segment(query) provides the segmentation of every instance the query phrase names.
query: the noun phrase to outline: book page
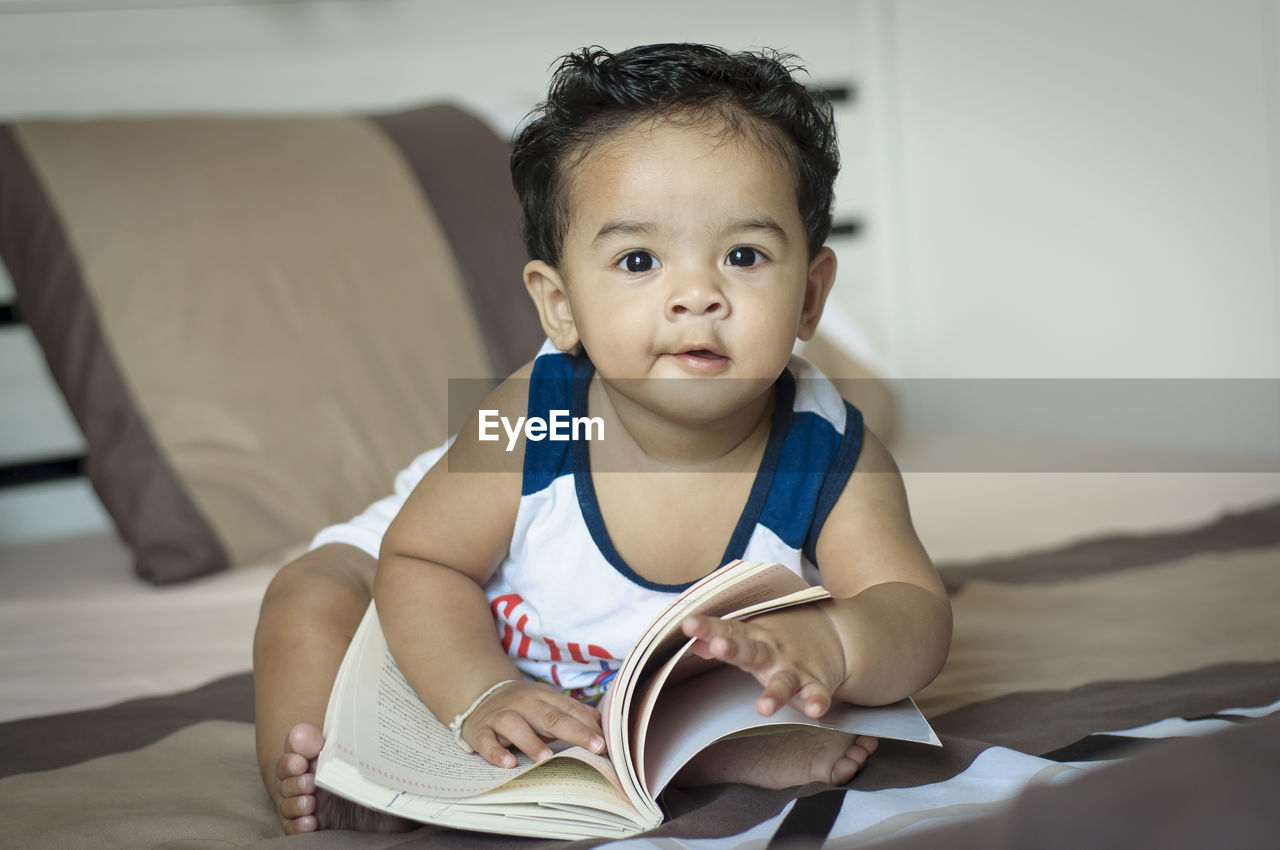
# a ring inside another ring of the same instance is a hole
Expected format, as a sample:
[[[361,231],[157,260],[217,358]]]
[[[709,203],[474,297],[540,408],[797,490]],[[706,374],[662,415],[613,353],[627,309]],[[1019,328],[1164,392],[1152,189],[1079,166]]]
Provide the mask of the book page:
[[[628,710],[637,684],[672,652],[686,640],[681,630],[681,623],[685,617],[695,614],[717,617],[809,588],[804,579],[781,564],[773,563],[734,561],[716,570],[687,589],[648,626],[621,665],[607,702],[602,708],[606,723],[606,735],[613,744],[615,735],[619,744],[628,735],[625,726],[617,723]]]
[[[327,706],[322,728],[325,743],[317,759],[317,778],[323,776],[327,765],[332,760],[349,760],[354,750],[354,730],[351,720],[354,710],[353,694],[349,684],[358,665],[358,654],[348,650],[341,662]],[[372,606],[372,601],[353,639],[353,646],[360,641],[362,632],[367,632]]]
[[[554,776],[544,779],[537,775],[552,766],[545,762],[538,769],[494,790],[473,798],[445,799],[392,790],[361,775],[354,765],[333,759],[329,764],[329,773],[323,786],[365,806],[394,815],[445,826],[524,836],[566,839],[597,837],[620,837],[654,826],[657,822],[639,820],[638,815],[617,790],[600,776],[588,771],[578,771],[578,778],[595,777],[585,789],[582,782],[561,780]]]
[[[631,727],[626,718],[633,707],[638,684],[685,641],[680,624],[685,617],[695,613],[717,617],[810,587],[802,577],[779,563],[734,561],[716,570],[687,589],[652,622],[623,661],[602,711],[609,752],[617,768],[624,792],[640,806],[656,811],[652,798],[645,791],[640,775],[641,767],[632,756]]]
[[[429,823],[509,834],[564,839],[625,836],[658,824],[661,819],[639,813],[617,786],[616,779],[586,765],[589,760],[611,775],[613,767],[600,757],[582,750],[578,756],[569,751],[535,765],[525,757],[519,771],[494,768],[477,755],[464,753],[453,740],[451,732],[422,705],[391,661],[372,606],[355,636],[338,675],[325,719],[326,746],[317,766],[316,782],[319,786],[371,808]],[[496,779],[495,788],[474,795],[452,796],[429,790],[427,786],[459,788],[478,766]],[[388,737],[378,741],[377,729],[386,723]],[[370,746],[381,755],[371,760],[363,757]],[[463,771],[450,776],[448,764]],[[374,728],[374,744],[369,744],[370,727]]]
[[[607,811],[635,822],[637,818],[637,811],[614,785],[603,776],[593,771],[585,771],[575,762],[559,759],[548,759],[520,776],[474,799],[476,803],[487,804],[514,802],[545,802],[551,799],[557,803],[589,804],[596,811]]]
[[[639,766],[644,764],[640,754],[644,752],[649,721],[659,693],[668,683],[673,684],[700,674],[723,663],[715,660],[703,659],[692,652],[693,639],[688,639],[680,649],[671,653],[661,665],[650,664],[653,670],[638,686],[630,707],[630,745],[633,764]],[[783,596],[752,603],[721,616],[727,620],[745,620],[757,615],[830,598],[829,590],[820,586],[810,586]],[[648,797],[647,784],[643,771],[639,771],[641,785]]]
[[[517,751],[517,767],[504,768],[493,765],[479,755],[461,750],[450,729],[426,708],[395,664],[379,626],[367,631],[354,681],[355,703],[353,715],[355,730],[354,748],[360,773],[388,787],[441,798],[462,798],[485,792],[509,782],[537,766],[534,761]],[[616,773],[608,760],[579,747],[563,749],[552,758],[569,762],[575,770],[602,773],[610,784],[617,786]]]
[[[865,707],[839,703],[820,719],[813,719],[789,706],[783,706],[772,717],[763,717],[755,710],[755,702],[763,688],[750,674],[729,665],[720,665],[712,670],[664,689],[658,697],[649,726],[643,767],[649,793],[655,797],[692,757],[715,741],[744,731],[809,727],[940,745],[932,729],[910,699],[879,707]]]
[[[679,626],[685,618],[694,614],[721,617],[747,609],[768,608],[770,601],[811,588],[803,578],[781,564],[735,561],[719,569],[690,587],[654,621],[641,637],[628,659],[635,655],[640,663],[635,675],[638,681],[686,639]]]

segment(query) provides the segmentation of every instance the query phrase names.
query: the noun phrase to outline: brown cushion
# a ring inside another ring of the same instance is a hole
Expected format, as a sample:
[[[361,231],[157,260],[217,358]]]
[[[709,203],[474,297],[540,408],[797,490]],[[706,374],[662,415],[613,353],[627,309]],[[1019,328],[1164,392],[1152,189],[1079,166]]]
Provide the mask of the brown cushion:
[[[448,379],[505,374],[536,351],[541,332],[520,284],[518,209],[506,176],[507,146],[478,121],[449,106],[377,118],[224,118],[20,123],[0,131],[0,252],[15,282],[20,308],[86,436],[88,475],[123,538],[134,548],[137,572],[158,583],[178,580],[267,556],[357,512],[386,491],[397,469],[446,435]]]

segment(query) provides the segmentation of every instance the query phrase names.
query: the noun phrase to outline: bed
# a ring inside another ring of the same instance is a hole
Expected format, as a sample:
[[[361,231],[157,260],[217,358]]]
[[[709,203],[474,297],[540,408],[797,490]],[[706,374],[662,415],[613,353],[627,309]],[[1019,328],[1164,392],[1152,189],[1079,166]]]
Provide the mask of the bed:
[[[0,548],[0,845],[19,847],[404,847],[537,847],[541,842],[426,828],[394,837],[339,832],[284,838],[258,776],[253,751],[251,645],[258,605],[270,577],[323,525],[346,518],[389,490],[395,470],[456,427],[467,397],[537,349],[537,327],[511,270],[523,263],[514,200],[505,181],[506,146],[479,120],[451,105],[385,115],[31,122],[0,130],[0,253],[13,276],[22,312],[89,444],[87,473],[116,527],[113,533]],[[668,823],[619,847],[966,846],[1264,846],[1280,831],[1280,490],[1275,458],[1229,468],[1197,457],[1143,461],[1145,448],[1002,438],[1002,449],[1025,460],[1011,471],[943,467],[936,458],[972,456],[979,436],[917,428],[895,408],[892,385],[872,378],[832,337],[809,350],[888,439],[904,471],[916,525],[953,594],[956,636],[948,667],[917,699],[944,743],[940,749],[888,742],[849,786],[766,791],[730,785],[667,795]],[[1104,449],[1126,458],[1112,470],[1092,463]]]

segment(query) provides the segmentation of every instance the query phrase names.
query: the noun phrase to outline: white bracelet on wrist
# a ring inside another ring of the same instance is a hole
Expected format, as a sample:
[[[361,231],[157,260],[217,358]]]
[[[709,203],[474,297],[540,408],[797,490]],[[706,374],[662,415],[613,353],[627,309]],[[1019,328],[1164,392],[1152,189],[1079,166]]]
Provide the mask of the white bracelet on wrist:
[[[462,727],[464,723],[482,702],[503,686],[516,682],[518,680],[503,680],[491,686],[478,696],[466,710],[456,716],[449,724],[449,728],[452,732],[456,743],[465,753],[473,753],[477,752],[462,737]]]

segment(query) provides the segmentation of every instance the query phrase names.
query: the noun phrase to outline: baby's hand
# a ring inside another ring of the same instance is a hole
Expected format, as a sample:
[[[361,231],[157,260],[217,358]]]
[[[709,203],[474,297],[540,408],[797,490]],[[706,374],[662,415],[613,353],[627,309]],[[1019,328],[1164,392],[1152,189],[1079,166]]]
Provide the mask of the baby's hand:
[[[692,650],[701,657],[726,662],[752,674],[765,688],[755,705],[762,716],[770,716],[787,703],[810,717],[817,718],[829,711],[834,693],[846,677],[845,659],[839,637],[828,616],[815,605],[805,605],[741,621],[730,621],[699,615],[687,617],[682,624],[684,635],[695,639]]]
[[[605,749],[599,711],[541,683],[520,681],[504,685],[482,701],[463,723],[461,731],[463,739],[478,753],[495,766],[513,768],[518,761],[508,747],[513,746],[536,761],[551,756],[551,751],[546,742],[557,739],[601,754]]]

